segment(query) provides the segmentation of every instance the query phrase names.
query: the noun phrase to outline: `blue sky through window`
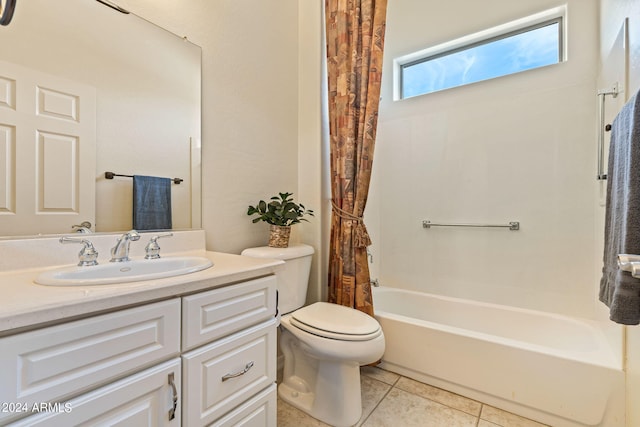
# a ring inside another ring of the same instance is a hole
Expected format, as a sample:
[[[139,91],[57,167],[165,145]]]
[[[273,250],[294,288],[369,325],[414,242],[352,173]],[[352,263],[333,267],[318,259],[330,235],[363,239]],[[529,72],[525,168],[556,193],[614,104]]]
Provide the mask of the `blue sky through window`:
[[[452,53],[418,63],[402,66],[402,98],[407,98],[519,72],[560,62],[559,22],[555,22],[548,25]]]

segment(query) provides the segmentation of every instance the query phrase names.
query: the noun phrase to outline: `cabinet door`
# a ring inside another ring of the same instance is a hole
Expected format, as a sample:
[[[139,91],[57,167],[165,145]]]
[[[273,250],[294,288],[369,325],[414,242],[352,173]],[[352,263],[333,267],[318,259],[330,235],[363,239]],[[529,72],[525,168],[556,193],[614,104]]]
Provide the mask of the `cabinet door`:
[[[48,408],[42,407],[43,412],[20,420],[9,425],[13,427],[89,426],[152,427],[164,426],[179,427],[181,418],[180,401],[181,383],[180,358],[171,360],[58,405],[50,404]]]
[[[183,425],[189,427],[206,425],[218,419],[267,387],[274,383],[276,378],[276,320],[272,319],[263,323],[199,348],[183,355],[183,377],[186,385],[184,390]]]

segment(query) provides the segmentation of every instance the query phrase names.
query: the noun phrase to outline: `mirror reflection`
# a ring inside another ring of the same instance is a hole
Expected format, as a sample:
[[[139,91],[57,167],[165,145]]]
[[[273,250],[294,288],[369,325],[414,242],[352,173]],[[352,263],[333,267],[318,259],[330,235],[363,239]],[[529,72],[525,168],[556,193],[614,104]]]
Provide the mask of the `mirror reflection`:
[[[199,47],[132,14],[123,14],[96,1],[74,0],[55,2],[48,0],[29,0],[18,3],[11,25],[0,28],[0,236],[72,233],[76,231],[109,232],[133,229],[134,206],[133,175],[169,178],[171,229],[199,228],[201,224],[200,179],[200,115],[201,51]],[[116,175],[108,179],[104,176],[107,171]]]

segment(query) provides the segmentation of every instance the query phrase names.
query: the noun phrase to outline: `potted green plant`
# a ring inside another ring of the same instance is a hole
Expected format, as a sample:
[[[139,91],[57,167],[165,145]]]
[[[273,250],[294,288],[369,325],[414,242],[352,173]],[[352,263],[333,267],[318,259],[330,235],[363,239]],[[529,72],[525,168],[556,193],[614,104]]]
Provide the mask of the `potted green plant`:
[[[308,209],[302,204],[295,203],[292,197],[293,193],[289,193],[285,192],[271,198],[268,203],[261,199],[257,205],[248,207],[247,216],[259,215],[251,221],[254,223],[261,221],[267,222],[270,226],[270,233],[269,246],[281,248],[288,247],[291,226],[302,221],[308,221],[303,216],[307,215],[314,216],[313,210]]]

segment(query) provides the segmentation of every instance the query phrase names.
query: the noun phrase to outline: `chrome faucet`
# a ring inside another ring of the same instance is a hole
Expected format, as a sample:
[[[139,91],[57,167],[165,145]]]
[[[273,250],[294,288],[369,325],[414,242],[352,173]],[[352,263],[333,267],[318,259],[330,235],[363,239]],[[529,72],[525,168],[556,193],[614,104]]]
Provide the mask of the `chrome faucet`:
[[[130,242],[139,240],[141,236],[140,236],[136,230],[132,230],[119,237],[115,246],[111,250],[111,258],[110,262],[125,262],[130,261],[129,254],[129,250]]]

